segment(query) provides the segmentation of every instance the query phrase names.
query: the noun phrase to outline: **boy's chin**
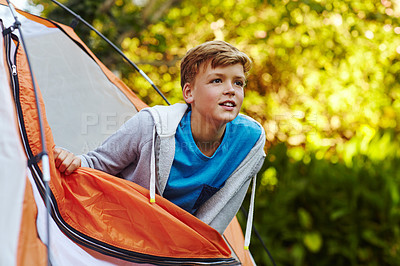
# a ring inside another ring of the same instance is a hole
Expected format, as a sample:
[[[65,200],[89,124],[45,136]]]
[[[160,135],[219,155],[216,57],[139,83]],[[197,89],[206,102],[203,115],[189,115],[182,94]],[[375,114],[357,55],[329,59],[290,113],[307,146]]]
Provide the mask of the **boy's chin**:
[[[223,120],[223,121],[225,124],[230,122],[234,120],[238,115],[238,113],[234,113],[236,114],[227,115]]]

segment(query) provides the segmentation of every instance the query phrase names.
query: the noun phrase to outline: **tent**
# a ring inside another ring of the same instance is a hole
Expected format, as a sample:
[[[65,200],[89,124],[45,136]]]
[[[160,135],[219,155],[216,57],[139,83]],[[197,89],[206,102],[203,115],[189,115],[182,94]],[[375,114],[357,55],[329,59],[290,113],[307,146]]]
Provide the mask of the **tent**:
[[[52,265],[134,265],[138,264],[163,265],[253,265],[249,252],[243,249],[243,235],[237,220],[233,220],[223,236],[193,216],[161,197],[156,197],[156,205],[149,202],[149,191],[131,182],[89,168],[81,168],[67,178],[54,167],[52,151],[49,155],[51,180],[49,184],[51,190],[49,199],[50,221],[46,226],[47,211],[45,204],[46,195],[42,162],[36,159],[42,150],[40,139],[39,117],[35,103],[35,94],[26,55],[31,59],[44,127],[46,145],[50,151],[57,145],[79,154],[94,148],[139,110],[147,106],[119,79],[101,63],[70,27],[18,10],[18,17],[21,22],[28,53],[23,50],[18,32],[12,28],[12,18],[7,16],[8,8],[6,1],[0,0],[0,16],[2,23],[0,77],[0,118],[0,175],[1,199],[0,211],[7,214],[1,220],[2,239],[0,243],[0,265],[43,265],[47,263],[47,250]]]

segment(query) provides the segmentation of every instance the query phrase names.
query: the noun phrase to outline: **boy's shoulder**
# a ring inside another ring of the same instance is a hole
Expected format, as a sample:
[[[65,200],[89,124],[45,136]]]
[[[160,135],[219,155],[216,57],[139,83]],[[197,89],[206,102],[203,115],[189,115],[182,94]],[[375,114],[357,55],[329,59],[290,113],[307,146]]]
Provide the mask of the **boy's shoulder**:
[[[168,106],[159,106],[149,107],[141,110],[141,112],[146,112],[150,113],[154,121],[155,127],[156,125],[157,134],[161,136],[164,135],[168,136],[175,133],[176,129],[187,109],[187,105],[182,103],[178,103]]]
[[[260,134],[263,133],[264,130],[260,123],[255,120],[249,116],[243,114],[239,114],[231,123],[233,127],[235,127],[236,130],[244,129],[249,130],[251,130]]]
[[[240,142],[248,144],[252,143],[254,144],[265,139],[265,132],[263,128],[260,123],[255,120],[247,115],[239,114],[234,120],[229,123],[229,128],[230,136],[237,140],[240,140]]]

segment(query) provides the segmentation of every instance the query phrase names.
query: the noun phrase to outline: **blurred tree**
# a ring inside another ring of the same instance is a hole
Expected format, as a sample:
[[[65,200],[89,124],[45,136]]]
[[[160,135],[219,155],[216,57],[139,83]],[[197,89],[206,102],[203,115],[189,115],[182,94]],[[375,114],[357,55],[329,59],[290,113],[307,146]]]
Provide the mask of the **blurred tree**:
[[[253,59],[255,64],[249,79],[243,110],[262,122],[267,131],[270,143],[285,142],[291,146],[306,146],[306,150],[313,151],[323,150],[326,157],[343,158],[343,154],[337,154],[337,148],[351,138],[366,133],[373,137],[376,128],[394,128],[397,132],[399,128],[400,87],[398,82],[399,74],[400,30],[398,26],[400,11],[399,4],[394,1],[339,1],[333,0],[305,1],[257,1],[253,0],[203,1],[154,0],[130,1],[117,0],[99,1],[83,1],[69,0],[64,3],[91,23],[124,51],[133,61],[138,63],[173,102],[180,101],[179,70],[179,60],[187,49],[207,40],[222,39],[232,43],[249,54]],[[77,31],[110,68],[118,69],[127,82],[150,104],[162,103],[161,99],[151,91],[145,81],[141,79],[128,67],[116,62],[121,62],[99,38],[82,26]],[[43,3],[45,16],[66,22],[65,12],[53,5]]]
[[[399,96],[398,72],[400,27],[398,26],[400,10],[396,1],[341,1],[331,0],[309,1],[268,1],[240,0],[218,1],[145,0],[127,1],[122,0],[84,1],[69,0],[64,3],[91,23],[111,40],[121,47],[128,56],[142,67],[173,101],[180,100],[179,75],[179,60],[187,49],[207,40],[222,39],[232,43],[249,54],[254,60],[254,68],[250,77],[243,111],[255,117],[263,123],[268,132],[268,140],[272,143],[283,141],[292,146],[306,145],[308,150],[326,150],[329,157],[336,147],[357,134],[360,128],[398,128]],[[137,78],[129,67],[116,63],[121,61],[100,39],[83,26],[76,30],[110,68],[118,69],[129,83],[149,104],[162,102],[148,87],[143,80]],[[64,11],[49,3],[41,3],[44,7],[44,15],[68,24]]]

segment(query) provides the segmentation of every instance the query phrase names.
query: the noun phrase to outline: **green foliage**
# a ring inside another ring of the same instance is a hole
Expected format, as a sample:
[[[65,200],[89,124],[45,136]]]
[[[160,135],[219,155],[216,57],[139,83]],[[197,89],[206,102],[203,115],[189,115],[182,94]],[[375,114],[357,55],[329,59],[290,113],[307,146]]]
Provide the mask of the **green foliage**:
[[[266,161],[263,167],[265,171],[259,181],[256,199],[255,224],[278,265],[397,265],[400,258],[400,213],[399,194],[400,172],[400,155],[396,155],[399,145],[393,144],[395,136],[392,131],[382,131],[367,143],[363,154],[356,152],[350,168],[343,160],[334,163],[323,158],[318,159],[315,153],[310,153],[307,160],[298,160],[293,158],[290,151],[284,143],[271,147]],[[251,246],[252,253],[259,265],[272,265],[260,242],[253,235]],[[277,180],[274,186],[267,180],[273,175]],[[381,152],[386,153],[381,158],[375,158]],[[355,145],[360,146],[362,140]],[[244,224],[244,218],[239,219]]]
[[[279,265],[397,265],[400,260],[399,219],[400,95],[400,1],[380,0],[363,1],[359,0],[270,0],[266,1],[250,0],[151,0],[145,1],[111,0],[103,1],[87,0],[83,1],[63,0],[65,4],[91,23],[112,41],[154,81],[172,103],[182,101],[179,68],[180,59],[188,49],[205,41],[220,39],[230,42],[249,55],[255,61],[247,86],[242,111],[260,121],[266,130],[268,154],[267,160],[259,176],[255,223]],[[119,72],[124,81],[149,105],[164,104],[162,100],[142,77],[115,55],[106,44],[80,24],[76,30],[108,67]],[[72,20],[65,12],[44,1],[32,0],[43,5],[45,15],[67,24]],[[268,265],[269,258],[254,238],[251,249],[258,265]]]

